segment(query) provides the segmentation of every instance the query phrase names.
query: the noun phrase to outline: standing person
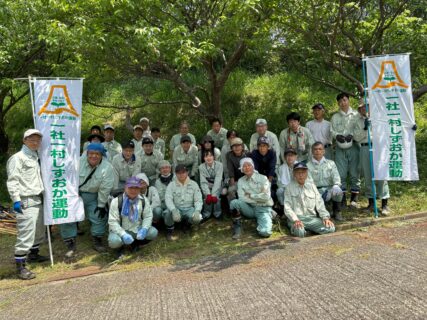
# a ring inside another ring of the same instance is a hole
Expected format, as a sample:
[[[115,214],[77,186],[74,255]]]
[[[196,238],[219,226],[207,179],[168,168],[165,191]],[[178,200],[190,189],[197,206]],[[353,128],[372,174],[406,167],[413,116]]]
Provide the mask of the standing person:
[[[204,152],[210,150],[214,153],[215,161],[217,161],[221,162],[221,153],[219,149],[216,146],[213,139],[209,136],[208,135],[204,137],[203,138],[200,143],[199,158],[199,164],[203,163],[204,161],[204,155],[203,157]]]
[[[245,150],[243,141],[239,138],[235,138],[230,142],[231,147],[231,151],[227,153],[226,159],[226,163],[228,170],[229,184],[227,194],[228,202],[236,198],[237,187],[237,183],[240,178],[244,175],[240,169],[240,160],[248,156],[249,152]]]
[[[307,122],[306,126],[310,131],[312,135],[315,142],[319,141],[324,145],[325,151],[325,157],[330,160],[334,160],[333,159],[332,138],[330,129],[331,125],[330,122],[324,119],[325,111],[325,106],[321,103],[316,103],[312,108],[314,119],[308,122]]]
[[[257,146],[258,145],[257,149],[252,151],[249,156],[253,161],[255,166],[255,170],[257,170],[259,174],[265,175],[268,179],[271,184],[275,176],[275,172],[277,167],[276,163],[277,159],[274,149],[270,149],[270,142],[268,138],[264,136],[258,138]]]
[[[226,157],[227,153],[231,151],[231,146],[230,144],[233,139],[239,136],[236,130],[228,130],[226,136],[226,140],[224,140],[223,145],[221,149],[221,162],[223,163],[224,167],[224,174],[225,178],[228,178],[227,168],[226,161]]]
[[[123,144],[123,148],[122,153],[115,156],[112,161],[112,166],[114,169],[114,173],[115,177],[114,182],[114,189],[123,189],[125,185],[126,180],[131,177],[136,175],[141,172],[141,160],[139,156],[135,155],[134,151],[135,147],[133,140],[130,140]]]
[[[132,251],[138,249],[138,246],[149,242],[157,237],[158,233],[157,229],[152,226],[152,213],[150,204],[140,193],[141,186],[139,178],[131,177],[126,180],[124,193],[111,201],[109,215],[108,219],[109,229],[108,243],[110,248],[116,249],[118,259],[122,256],[124,246],[131,246]]]
[[[142,152],[142,145],[143,133],[144,131],[141,125],[135,125],[134,128],[133,133],[133,137],[132,141],[134,142],[134,147],[135,145],[134,151],[135,155],[136,155],[140,156]]]
[[[200,186],[204,202],[202,215],[204,220],[209,219],[212,214],[217,219],[221,218],[221,205],[220,196],[222,187],[223,175],[223,166],[220,162],[215,160],[212,150],[206,150],[203,154],[204,158],[204,162],[199,165],[200,181]]]
[[[279,142],[280,146],[283,151],[288,148],[291,148],[297,151],[298,154],[297,161],[307,161],[308,158],[311,151],[311,146],[314,142],[310,130],[300,125],[301,118],[299,114],[295,112],[291,112],[286,118],[288,124],[288,128],[283,130],[280,134],[279,138]]]
[[[353,137],[354,125],[359,114],[350,108],[350,103],[348,94],[344,93],[339,93],[336,98],[340,110],[332,116],[331,123],[331,135],[336,141],[335,157],[334,157],[340,176],[342,185],[343,195],[342,205],[346,206],[347,177],[349,176],[350,180],[351,199],[350,205],[354,208],[358,208],[358,197],[360,190],[359,156],[359,146],[355,143],[353,143]]]
[[[181,141],[180,145],[175,148],[173,155],[173,162],[175,169],[179,165],[185,165],[189,173],[191,179],[195,179],[198,169],[198,150],[196,146],[191,144],[191,138],[185,135],[181,137]]]
[[[188,175],[188,171],[185,165],[180,164],[175,167],[176,178],[168,186],[166,190],[165,197],[166,205],[169,211],[169,214],[165,216],[165,223],[167,227],[168,239],[173,240],[174,227],[174,223],[180,223],[182,220],[186,227],[199,224],[202,219],[201,211],[203,204],[202,195],[199,187],[196,182],[190,179]]]
[[[264,119],[257,119],[255,124],[256,128],[256,132],[251,136],[250,141],[249,150],[251,151],[257,149],[257,146],[258,138],[262,136],[267,136],[270,140],[270,147],[274,149],[276,153],[277,158],[277,162],[279,165],[280,161],[280,150],[281,150],[277,135],[270,131],[268,131],[267,121]]]
[[[102,136],[102,131],[100,126],[96,125],[95,125],[91,127],[90,131],[90,135],[97,135]],[[83,152],[85,152],[90,142],[90,139],[87,139],[83,146]]]
[[[189,137],[192,145],[196,146],[196,140],[194,136],[190,133],[189,132],[189,125],[186,121],[182,121],[179,128],[179,133],[172,136],[169,146],[170,158],[171,156],[172,159],[175,148],[181,144],[181,138],[185,136]]]
[[[314,183],[308,179],[308,169],[306,164],[302,162],[299,162],[295,164],[293,169],[294,179],[287,187],[285,193],[285,214],[288,219],[288,225],[291,231],[291,234],[298,237],[304,237],[307,229],[318,234],[323,234],[335,232],[335,227],[333,223],[330,219],[329,213],[326,209],[321,197]]]
[[[104,135],[105,141],[101,144],[103,144],[105,149],[106,149],[107,157],[108,161],[111,163],[114,157],[122,152],[122,146],[115,139],[114,141],[115,130],[113,126],[111,125],[105,125],[104,128]]]
[[[366,109],[365,104],[360,104],[358,108],[359,117],[357,119],[354,130],[354,140],[360,144],[359,162],[361,167],[361,171],[364,178],[365,184],[366,196],[369,202],[368,207],[364,210],[371,213],[374,209],[374,203],[372,185],[372,174],[371,170],[368,140],[368,128],[370,124]],[[390,212],[388,205],[388,200],[390,197],[389,189],[387,181],[375,181],[376,193],[377,197],[381,199],[381,215],[387,216]]]
[[[297,158],[297,151],[291,148],[289,148],[284,151],[284,157],[285,161],[277,170],[277,183],[278,187],[277,192],[277,197],[282,210],[283,209],[284,203],[284,193],[287,187],[293,178],[293,167],[296,162]],[[283,210],[282,211],[283,214]]]
[[[43,243],[45,232],[43,220],[43,212],[42,195],[44,190],[37,151],[40,147],[43,136],[40,131],[33,129],[29,129],[24,132],[23,139],[23,145],[20,151],[14,154],[7,162],[7,188],[13,203],[13,208],[16,214],[16,219],[17,237],[15,247],[15,259],[18,277],[23,280],[27,280],[35,278],[35,274],[26,268],[26,262],[44,262],[49,258],[39,255],[39,246]]]
[[[333,212],[332,217],[337,221],[343,221],[341,213],[341,205],[343,194],[341,187],[341,179],[338,170],[334,161],[325,158],[325,150],[322,142],[315,142],[312,147],[312,158],[307,162],[308,172],[319,192],[325,204],[332,200],[332,204]]]
[[[154,150],[154,142],[151,137],[144,137],[142,141],[142,146],[143,150],[141,154],[141,171],[147,175],[150,181],[150,184],[154,185],[158,172],[158,165],[161,160],[163,160],[163,154],[156,150]]]
[[[146,198],[149,202],[152,210],[153,218],[153,223],[157,223],[163,218],[162,214],[163,210],[162,210],[160,197],[158,191],[154,185],[150,185],[150,183],[149,179],[145,173],[140,173],[136,175],[136,177],[141,180],[141,187],[140,194]]]
[[[240,168],[244,176],[240,178],[237,184],[238,198],[231,201],[230,208],[232,212],[233,228],[233,234],[232,238],[236,240],[240,239],[242,231],[241,220],[241,215],[251,219],[256,219],[257,223],[257,232],[262,237],[269,237],[272,233],[272,210],[273,202],[270,191],[270,183],[266,176],[260,174],[255,170],[253,162],[251,158],[247,157],[240,160]]]
[[[108,217],[106,206],[107,201],[114,184],[114,170],[111,164],[104,158],[105,152],[104,146],[100,143],[90,143],[87,149],[87,157],[80,157],[79,186],[79,193],[83,201],[84,205],[85,216],[89,219],[91,225],[90,230],[93,240],[93,248],[100,253],[107,251],[103,244],[102,239],[105,233]],[[60,231],[68,250],[65,255],[66,258],[71,258],[75,255],[76,247],[77,223],[60,224]]]
[[[163,159],[166,155],[165,142],[161,137],[160,139],[161,132],[160,134],[160,129],[156,127],[155,127],[151,129],[151,135],[153,139],[154,143],[154,150],[156,150],[160,152],[163,156]]]
[[[171,183],[174,178],[172,171],[172,167],[168,160],[162,160],[159,164],[160,173],[155,183],[155,186],[158,191],[161,203],[162,213],[162,218],[166,221],[165,217],[170,215],[170,211],[167,208],[165,201],[165,195],[167,186]],[[167,240],[176,240],[176,238],[173,234],[173,226],[172,231],[167,233]],[[167,227],[168,229],[171,227]]]
[[[140,126],[142,130],[142,137],[146,137],[151,136],[151,133],[149,125],[150,124],[150,120],[146,117],[141,117],[143,118],[140,118],[138,126]],[[125,121],[126,128],[131,132],[133,133],[135,126],[132,126],[130,117],[132,112],[131,108],[128,108],[127,111]]]
[[[221,150],[225,141],[226,141],[227,129],[223,128],[220,119],[216,118],[215,118],[210,122],[211,124],[211,130],[208,131],[206,135],[211,137],[212,138],[214,142],[216,147]]]

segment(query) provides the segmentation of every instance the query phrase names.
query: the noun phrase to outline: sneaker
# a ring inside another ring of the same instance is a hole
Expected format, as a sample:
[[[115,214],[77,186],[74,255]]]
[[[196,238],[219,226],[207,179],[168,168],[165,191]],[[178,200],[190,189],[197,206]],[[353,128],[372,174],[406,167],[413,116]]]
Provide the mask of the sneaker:
[[[355,201],[351,201],[350,203],[350,207],[354,209],[359,209],[360,207],[360,205]]]
[[[390,214],[390,210],[388,206],[386,205],[387,206],[383,206],[381,211],[381,215],[386,216],[388,216]]]

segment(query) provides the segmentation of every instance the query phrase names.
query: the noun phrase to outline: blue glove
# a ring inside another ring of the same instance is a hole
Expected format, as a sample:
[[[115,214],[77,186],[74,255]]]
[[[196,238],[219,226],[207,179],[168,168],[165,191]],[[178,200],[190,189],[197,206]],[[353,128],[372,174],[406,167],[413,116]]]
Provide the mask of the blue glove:
[[[13,208],[16,213],[22,213],[21,201],[20,203],[20,201],[16,201],[15,203],[14,201]]]
[[[130,234],[126,233],[122,236],[122,239],[124,243],[124,244],[129,245],[134,241],[133,237]]]
[[[147,228],[140,228],[137,234],[137,239],[140,240],[144,240],[146,238],[148,230]]]

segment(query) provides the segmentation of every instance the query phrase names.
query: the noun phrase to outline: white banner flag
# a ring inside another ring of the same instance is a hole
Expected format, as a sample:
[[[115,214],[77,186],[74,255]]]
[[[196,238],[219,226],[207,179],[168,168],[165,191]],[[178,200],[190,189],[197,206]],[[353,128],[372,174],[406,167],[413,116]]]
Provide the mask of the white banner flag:
[[[372,124],[372,138],[374,173],[374,180],[419,180],[416,156],[415,137],[415,131],[411,129],[415,123],[414,108],[413,103],[409,57],[407,53],[402,55],[390,55],[366,58],[368,94],[369,113]]]
[[[41,170],[45,189],[44,198],[44,217],[45,225],[61,224],[84,220],[83,203],[78,193],[79,179],[80,136],[81,128],[82,92],[83,80],[40,80],[34,79],[34,114],[36,127],[43,134],[42,145],[39,153],[41,161]]]

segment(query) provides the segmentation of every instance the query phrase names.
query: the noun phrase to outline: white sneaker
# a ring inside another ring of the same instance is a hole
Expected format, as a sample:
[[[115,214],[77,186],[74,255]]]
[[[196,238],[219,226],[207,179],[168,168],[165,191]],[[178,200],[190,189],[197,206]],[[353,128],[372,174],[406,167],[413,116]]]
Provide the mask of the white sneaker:
[[[351,201],[350,206],[351,208],[358,209],[360,208],[360,206],[357,202],[353,201]]]

